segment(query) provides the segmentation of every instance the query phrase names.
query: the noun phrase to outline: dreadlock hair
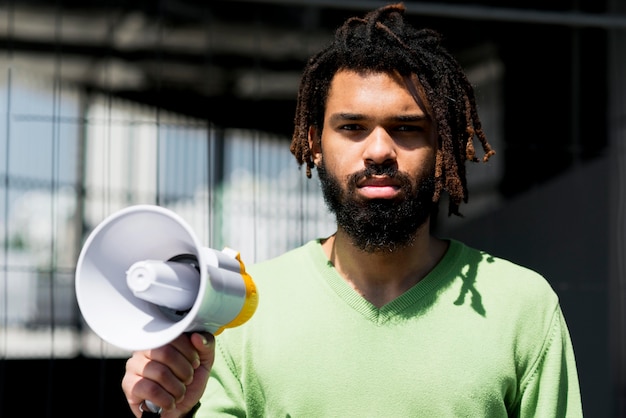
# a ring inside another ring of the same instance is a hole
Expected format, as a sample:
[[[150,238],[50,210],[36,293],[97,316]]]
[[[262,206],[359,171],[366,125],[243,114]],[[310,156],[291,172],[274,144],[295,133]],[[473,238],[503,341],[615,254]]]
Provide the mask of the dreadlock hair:
[[[341,70],[350,70],[360,72],[380,72],[400,74],[407,82],[412,81],[413,86],[409,86],[410,91],[418,90],[416,100],[425,101],[425,110],[436,123],[438,131],[438,144],[436,154],[434,202],[438,202],[443,190],[450,196],[448,214],[461,215],[458,210],[461,203],[468,200],[465,161],[477,162],[473,141],[474,137],[478,138],[485,153],[482,160],[486,162],[495,152],[486,139],[477,111],[473,88],[460,65],[441,44],[441,35],[430,29],[416,29],[404,21],[404,5],[399,3],[385,6],[370,12],[364,18],[352,17],[336,30],[334,40],[325,48],[310,58],[304,69],[300,84],[294,121],[295,126],[290,149],[300,165],[306,164],[306,176],[311,179],[311,169],[315,166],[308,140],[309,127],[313,126],[321,133],[329,87],[335,73]]]

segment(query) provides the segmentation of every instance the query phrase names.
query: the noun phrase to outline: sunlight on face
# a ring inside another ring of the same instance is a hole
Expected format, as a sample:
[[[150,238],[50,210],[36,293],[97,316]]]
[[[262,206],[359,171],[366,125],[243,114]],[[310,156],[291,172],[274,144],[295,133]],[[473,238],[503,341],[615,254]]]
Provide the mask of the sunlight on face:
[[[335,75],[330,88],[320,146],[313,149],[326,203],[337,218],[338,226],[347,232],[357,247],[369,252],[386,251],[412,244],[418,229],[427,222],[433,208],[435,142],[436,132],[430,119],[416,102],[401,78],[382,73],[361,74],[349,71],[341,71]]]

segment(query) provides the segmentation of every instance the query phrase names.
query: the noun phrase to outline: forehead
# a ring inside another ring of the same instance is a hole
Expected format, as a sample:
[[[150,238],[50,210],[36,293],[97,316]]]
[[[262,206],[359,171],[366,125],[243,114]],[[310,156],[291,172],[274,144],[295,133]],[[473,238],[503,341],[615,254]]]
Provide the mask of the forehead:
[[[394,72],[355,71],[343,69],[336,72],[331,81],[326,104],[327,109],[339,103],[343,105],[361,105],[365,103],[378,104],[379,107],[390,106],[396,110],[400,107],[417,109],[426,115],[431,116],[430,110],[423,89],[416,75],[404,76]]]

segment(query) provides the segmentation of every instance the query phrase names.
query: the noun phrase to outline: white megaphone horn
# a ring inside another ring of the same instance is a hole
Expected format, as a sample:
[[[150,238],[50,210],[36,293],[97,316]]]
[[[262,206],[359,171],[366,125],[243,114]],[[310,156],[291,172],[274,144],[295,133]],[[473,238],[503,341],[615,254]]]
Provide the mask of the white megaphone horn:
[[[167,344],[184,332],[207,331],[216,335],[225,329],[239,326],[252,317],[258,304],[257,290],[237,252],[227,248],[221,251],[201,246],[190,227],[175,213],[162,207],[151,205],[131,206],[113,214],[100,223],[87,238],[78,259],[75,276],[76,295],[80,311],[89,327],[102,339],[117,347],[133,351],[154,348]]]

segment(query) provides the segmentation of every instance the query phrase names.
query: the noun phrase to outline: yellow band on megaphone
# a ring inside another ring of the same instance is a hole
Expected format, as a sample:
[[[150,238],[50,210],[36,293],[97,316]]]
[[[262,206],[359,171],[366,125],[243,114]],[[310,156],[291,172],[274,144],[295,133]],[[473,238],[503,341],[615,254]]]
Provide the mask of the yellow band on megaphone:
[[[246,296],[242,307],[238,315],[233,320],[219,328],[213,335],[219,335],[225,328],[233,328],[241,325],[246,322],[252,317],[256,310],[258,305],[258,293],[254,282],[251,276],[247,273],[239,252],[236,253],[236,258],[240,266],[240,271],[246,290]]]

